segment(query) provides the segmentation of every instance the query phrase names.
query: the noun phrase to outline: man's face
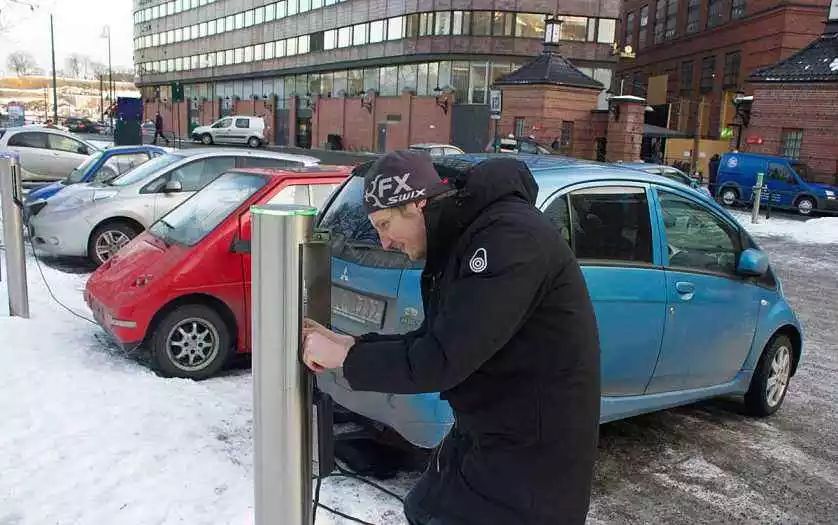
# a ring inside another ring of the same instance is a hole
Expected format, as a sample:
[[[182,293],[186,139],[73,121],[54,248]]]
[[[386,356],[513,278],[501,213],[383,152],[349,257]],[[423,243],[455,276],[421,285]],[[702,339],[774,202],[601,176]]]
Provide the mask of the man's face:
[[[412,261],[425,259],[427,247],[427,234],[423,212],[426,201],[422,200],[415,203],[409,203],[399,208],[393,208],[376,211],[370,214],[369,218],[379,235],[383,248],[404,252]]]

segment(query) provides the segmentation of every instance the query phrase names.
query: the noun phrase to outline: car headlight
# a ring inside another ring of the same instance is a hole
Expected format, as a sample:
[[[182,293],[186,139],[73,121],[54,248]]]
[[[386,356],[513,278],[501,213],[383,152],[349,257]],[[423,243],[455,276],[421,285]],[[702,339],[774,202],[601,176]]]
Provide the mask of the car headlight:
[[[85,205],[93,201],[93,193],[81,193],[72,195],[53,203],[50,207],[50,211],[57,212],[74,209]]]
[[[835,192],[831,190],[825,190],[825,194],[828,199],[835,199]]]
[[[94,201],[111,198],[118,194],[118,191],[114,190],[97,190],[92,197]]]

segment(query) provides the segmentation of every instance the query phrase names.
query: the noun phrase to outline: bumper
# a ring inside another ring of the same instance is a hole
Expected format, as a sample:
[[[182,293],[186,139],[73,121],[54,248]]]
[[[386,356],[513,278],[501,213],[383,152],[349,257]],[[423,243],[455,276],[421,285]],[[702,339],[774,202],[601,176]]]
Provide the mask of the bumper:
[[[818,198],[818,211],[829,213],[838,214],[838,198],[833,199],[823,198]]]
[[[91,228],[87,221],[71,210],[70,213],[47,214],[47,215],[40,214],[28,217],[28,223],[33,247],[41,251],[54,255],[83,257],[87,255],[87,246]]]
[[[109,309],[100,301],[95,298],[87,289],[84,293],[85,301],[91,310],[96,321],[111,337],[123,350],[130,351],[136,348],[142,343],[144,336],[134,322],[124,318],[130,317],[126,315],[113,315]]]

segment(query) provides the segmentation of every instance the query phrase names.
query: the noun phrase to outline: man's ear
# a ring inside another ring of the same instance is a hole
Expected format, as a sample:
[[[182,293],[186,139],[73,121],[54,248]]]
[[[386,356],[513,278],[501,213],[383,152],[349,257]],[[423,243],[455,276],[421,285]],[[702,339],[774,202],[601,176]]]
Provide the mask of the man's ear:
[[[427,199],[422,199],[414,202],[417,208],[421,210],[422,209],[427,206]]]

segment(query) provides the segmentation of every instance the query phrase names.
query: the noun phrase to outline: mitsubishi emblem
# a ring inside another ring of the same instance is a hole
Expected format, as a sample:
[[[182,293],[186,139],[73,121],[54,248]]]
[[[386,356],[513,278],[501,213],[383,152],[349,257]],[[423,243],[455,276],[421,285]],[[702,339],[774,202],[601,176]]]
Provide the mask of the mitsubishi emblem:
[[[346,282],[348,282],[350,279],[348,271],[348,267],[345,267],[340,277],[340,280]]]

